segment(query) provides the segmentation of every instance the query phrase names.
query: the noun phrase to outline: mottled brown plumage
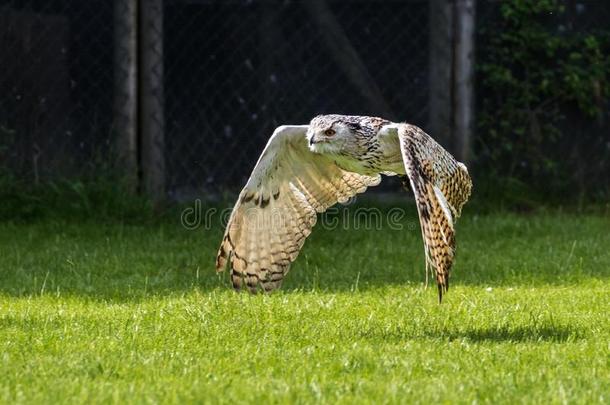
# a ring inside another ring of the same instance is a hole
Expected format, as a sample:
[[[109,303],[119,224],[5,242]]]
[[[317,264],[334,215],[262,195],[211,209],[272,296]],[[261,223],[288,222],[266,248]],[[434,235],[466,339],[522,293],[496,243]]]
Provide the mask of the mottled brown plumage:
[[[463,164],[458,162],[445,150],[420,128],[405,124],[398,129],[407,173],[415,197],[422,230],[426,256],[426,270],[432,269],[436,276],[440,301],[444,292],[448,290],[450,272],[456,249],[454,222],[459,217],[463,206],[470,196],[472,185],[467,169]]]
[[[455,233],[454,224],[470,194],[471,182],[466,168],[419,128],[408,124],[394,123],[377,117],[332,115],[316,116],[308,125],[279,127],[273,134],[255,167],[234,208],[218,253],[216,264],[217,270],[222,271],[229,263],[233,285],[237,289],[246,288],[255,293],[260,286],[265,292],[278,288],[316,222],[316,215],[338,202],[342,202],[380,182],[380,174],[407,175],[416,200],[425,248],[426,269],[435,271],[440,300],[449,287],[449,276],[455,253]]]

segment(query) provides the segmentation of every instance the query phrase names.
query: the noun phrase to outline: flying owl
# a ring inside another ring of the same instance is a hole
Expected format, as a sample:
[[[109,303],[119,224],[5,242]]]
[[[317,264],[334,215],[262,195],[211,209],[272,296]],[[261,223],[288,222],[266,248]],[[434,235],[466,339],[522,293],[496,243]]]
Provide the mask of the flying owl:
[[[244,287],[254,293],[261,289],[268,292],[281,286],[282,281],[316,223],[317,215],[338,202],[344,202],[354,195],[380,183],[381,175],[406,175],[415,197],[425,250],[426,271],[433,270],[438,285],[439,303],[449,286],[449,276],[455,253],[455,234],[454,223],[470,195],[472,184],[466,166],[456,160],[444,149],[420,128],[406,123],[394,123],[381,118],[363,116],[321,115],[312,119],[309,125],[287,125],[278,127],[273,133],[238,198],[231,215],[216,260],[217,271],[222,271],[229,264],[233,286],[238,290]]]

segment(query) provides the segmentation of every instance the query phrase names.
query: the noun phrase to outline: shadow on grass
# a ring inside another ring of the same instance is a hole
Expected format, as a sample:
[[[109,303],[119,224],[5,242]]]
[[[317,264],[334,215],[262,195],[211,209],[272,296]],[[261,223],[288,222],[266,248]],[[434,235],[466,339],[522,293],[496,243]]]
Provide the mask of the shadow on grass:
[[[22,298],[41,296],[78,297],[90,300],[116,302],[137,302],[156,297],[177,297],[196,292],[206,295],[215,291],[248,295],[247,291],[234,292],[231,283],[228,271],[217,273],[212,269],[194,274],[190,270],[176,269],[165,269],[160,272],[140,272],[127,270],[120,274],[108,275],[90,274],[85,277],[63,272],[50,271],[46,273],[39,272],[19,277],[0,277],[0,295]],[[338,294],[347,293],[356,295],[360,292],[398,288],[407,291],[423,288],[424,276],[404,274],[389,280],[387,274],[363,277],[357,285],[353,282],[359,275],[344,272],[335,276],[328,274],[318,279],[309,279],[306,274],[288,276],[284,287],[270,294],[320,293],[327,294]],[[582,282],[590,282],[594,280],[605,282],[604,278],[587,277],[579,280],[556,280],[550,283],[545,279],[517,280],[509,280],[503,279],[481,283],[467,281],[454,283],[446,298],[451,299],[456,292],[455,287],[478,287],[482,290],[490,285],[505,294],[503,287],[517,287],[526,285],[530,288],[567,287],[576,287]],[[436,286],[432,281],[424,291],[431,301],[436,301]],[[259,295],[266,294],[260,290]]]
[[[112,225],[52,223],[0,228],[0,240],[4,242],[5,253],[0,248],[0,294],[15,297],[47,295],[78,296],[88,299],[120,302],[139,301],[155,296],[179,296],[196,290],[204,294],[215,290],[232,291],[228,271],[216,274],[214,267],[217,244],[221,237],[221,228],[202,234],[194,234],[174,225],[133,227]],[[305,248],[284,279],[283,293],[318,291],[333,293],[353,292],[398,287],[408,289],[421,285],[425,280],[425,268],[420,236],[399,241],[380,233],[371,238],[368,232],[350,232],[334,233],[322,230]],[[529,253],[530,259],[507,264],[503,260],[488,261],[490,267],[484,267],[471,257],[470,262],[477,265],[468,269],[468,263],[460,263],[452,275],[452,286],[497,287],[519,287],[572,286],[595,280],[608,282],[609,272],[599,265],[606,262],[605,257],[578,258],[569,251],[565,260],[577,263],[575,267],[557,265],[554,253],[544,256],[534,255],[542,248],[538,246]],[[436,287],[432,281],[427,293],[434,300]],[[535,271],[530,271],[535,260]],[[482,259],[487,253],[479,252]]]
[[[523,342],[564,342],[578,340],[583,338],[581,331],[564,326],[540,326],[534,325],[512,327],[506,326],[473,327],[462,330],[441,330],[435,329],[418,331],[397,329],[393,331],[381,331],[377,333],[370,331],[363,332],[362,337],[369,339],[376,339],[402,341],[416,339],[428,339],[452,341],[457,340],[464,340],[479,343],[487,342],[492,343]]]
[[[542,327],[534,326],[520,326],[513,328],[504,327],[498,328],[480,328],[463,331],[448,332],[446,337],[450,340],[461,339],[468,339],[475,342],[534,342],[538,341],[563,342],[582,338],[578,331],[569,328],[564,326],[546,326]]]
[[[213,269],[217,246],[223,233],[220,227],[198,233],[187,231],[175,223],[155,226],[126,226],[114,224],[43,222],[38,224],[0,226],[0,264],[0,294],[17,297],[45,295],[80,296],[86,299],[114,301],[139,301],[154,296],[179,296],[196,290],[205,293],[216,290],[231,291],[231,286],[227,272],[217,275]],[[422,284],[425,280],[423,251],[419,229],[415,222],[413,229],[402,232],[343,230],[332,231],[319,229],[314,233],[285,279],[283,291],[290,294],[292,290],[336,293],[398,287],[411,288]],[[471,248],[470,253],[462,256],[452,276],[452,285],[484,287],[525,286],[532,288],[547,286],[570,286],[595,279],[607,282],[609,276],[606,254],[584,255],[584,245],[589,253],[590,245],[549,238],[556,226],[542,226],[526,232],[511,224],[518,219],[499,217],[497,228],[505,229],[485,242],[502,242],[494,252]],[[607,246],[602,239],[597,245],[598,253]],[[435,286],[430,286],[430,299],[434,300]],[[558,260],[557,251],[562,252],[563,258]],[[528,244],[516,242],[530,239]]]

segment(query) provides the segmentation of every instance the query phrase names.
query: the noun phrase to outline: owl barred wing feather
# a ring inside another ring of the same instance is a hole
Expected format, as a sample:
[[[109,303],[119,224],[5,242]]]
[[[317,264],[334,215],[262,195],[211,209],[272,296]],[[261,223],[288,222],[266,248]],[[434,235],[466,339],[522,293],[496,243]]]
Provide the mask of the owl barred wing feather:
[[[310,152],[305,135],[308,125],[296,126],[282,126],[276,129],[259,159],[231,214],[216,260],[217,271],[222,271],[229,264],[233,286],[238,290],[245,286],[252,292],[256,292],[260,286],[265,291],[270,291],[279,287],[292,262],[296,259],[303,244],[316,222],[316,213],[322,212],[337,202],[343,202],[358,193],[364,192],[368,186],[377,185],[380,181],[380,175],[368,176],[346,171],[338,167],[330,157]]]
[[[448,288],[450,272],[455,256],[455,231],[454,224],[470,194],[472,184],[466,168],[419,128],[408,124],[397,124],[375,117],[331,115],[313,117],[309,126],[283,126],[276,129],[256,165],[234,208],[217,256],[216,268],[221,271],[229,264],[233,284],[236,289],[246,288],[255,293],[261,287],[265,292],[278,288],[316,222],[316,214],[380,182],[380,174],[406,174],[415,196],[425,249],[426,269],[435,271],[439,293],[439,302]]]
[[[450,272],[456,249],[454,224],[461,212],[462,207],[469,198],[472,186],[471,180],[465,165],[457,161],[444,149],[420,128],[406,124],[397,125],[400,146],[406,171],[415,197],[424,242],[427,272],[430,268],[435,271],[439,294],[439,303],[442,299],[442,294],[448,290]]]

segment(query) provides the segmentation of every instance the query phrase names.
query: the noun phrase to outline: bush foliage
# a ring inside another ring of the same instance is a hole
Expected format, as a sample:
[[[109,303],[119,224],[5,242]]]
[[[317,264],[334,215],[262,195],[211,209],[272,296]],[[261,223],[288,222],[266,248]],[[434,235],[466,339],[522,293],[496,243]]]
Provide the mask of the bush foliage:
[[[610,92],[610,30],[587,30],[576,18],[577,10],[566,7],[565,2],[553,0],[509,0],[499,4],[499,17],[480,19],[478,67],[477,77],[478,93],[476,164],[478,171],[494,181],[494,185],[521,195],[548,197],[552,195],[574,200],[601,196],[609,191],[607,175],[610,171],[610,126],[608,112]]]

